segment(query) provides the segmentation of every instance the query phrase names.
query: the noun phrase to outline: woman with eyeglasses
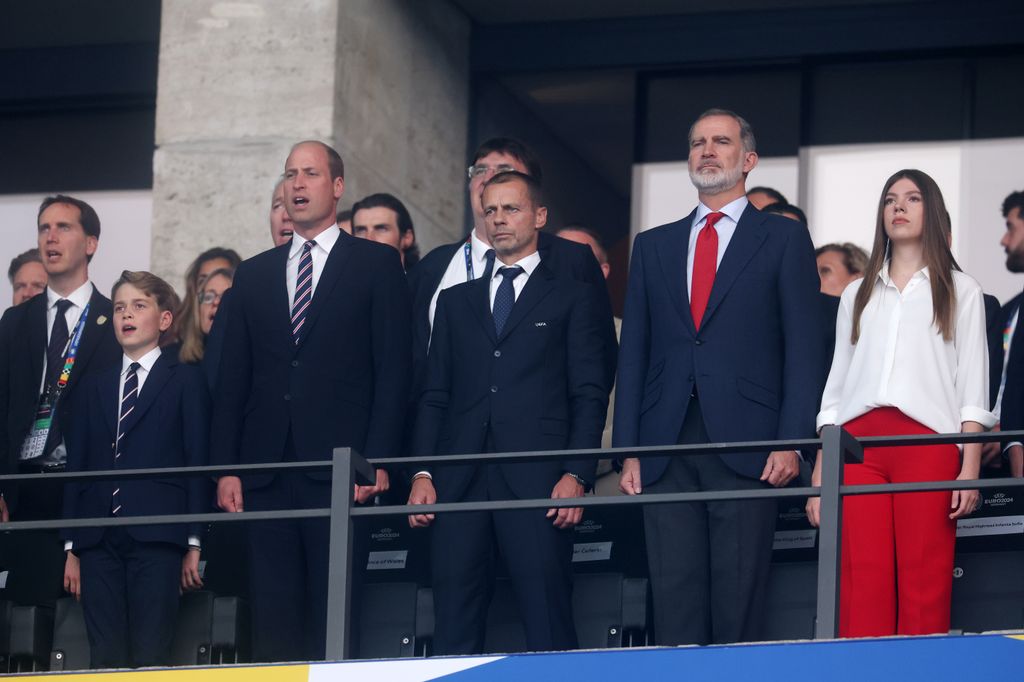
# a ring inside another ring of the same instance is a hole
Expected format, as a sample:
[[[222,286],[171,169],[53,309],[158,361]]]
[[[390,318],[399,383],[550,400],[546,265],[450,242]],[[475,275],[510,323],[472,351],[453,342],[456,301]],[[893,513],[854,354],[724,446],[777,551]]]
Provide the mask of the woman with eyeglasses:
[[[988,408],[988,362],[983,294],[979,283],[961,271],[949,249],[949,219],[940,190],[933,179],[919,170],[900,170],[885,183],[878,206],[873,249],[863,277],[849,284],[841,295],[834,358],[817,419],[817,428],[838,423],[856,437],[966,432],[980,432],[996,422]],[[846,496],[843,500],[839,635],[845,637],[930,634],[949,631],[956,521],[976,510],[981,500],[976,490]],[[979,476],[981,444],[966,444],[961,451],[957,445],[885,447],[865,448],[863,464],[845,464],[844,483],[852,485],[950,480],[974,480]],[[818,526],[821,500],[811,497],[806,506],[809,521]],[[821,485],[821,451],[812,474],[812,485]]]
[[[200,298],[208,280],[216,271],[227,271],[232,274],[242,259],[234,250],[217,247],[204,252],[195,259],[186,272],[186,293],[182,301],[182,305],[175,318],[177,337],[181,344],[179,358],[181,362],[193,364],[201,362],[204,356],[205,342],[212,320],[208,309],[203,312]],[[211,319],[204,323],[204,317]]]

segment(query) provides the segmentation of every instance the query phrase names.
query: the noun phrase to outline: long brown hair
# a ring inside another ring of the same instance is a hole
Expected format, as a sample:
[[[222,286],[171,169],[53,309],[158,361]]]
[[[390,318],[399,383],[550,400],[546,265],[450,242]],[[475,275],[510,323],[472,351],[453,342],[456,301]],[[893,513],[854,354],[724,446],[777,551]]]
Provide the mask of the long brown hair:
[[[885,230],[884,212],[886,195],[897,181],[906,178],[916,185],[921,194],[923,205],[923,220],[922,239],[924,264],[928,268],[933,304],[933,322],[946,341],[953,340],[956,297],[952,272],[962,270],[953,257],[949,247],[950,221],[940,189],[933,179],[924,172],[914,169],[905,169],[897,172],[886,181],[879,201],[873,247],[862,281],[855,298],[851,342],[856,343],[859,337],[861,316],[871,297],[875,282],[888,256],[889,239]]]

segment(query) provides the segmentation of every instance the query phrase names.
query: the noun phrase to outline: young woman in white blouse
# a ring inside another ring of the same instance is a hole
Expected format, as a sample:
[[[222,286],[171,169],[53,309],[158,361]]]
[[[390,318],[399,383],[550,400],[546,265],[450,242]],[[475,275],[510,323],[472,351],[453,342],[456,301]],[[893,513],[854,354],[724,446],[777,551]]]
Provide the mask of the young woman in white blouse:
[[[939,187],[930,176],[918,170],[901,170],[886,181],[878,208],[873,250],[864,278],[852,282],[842,294],[837,324],[835,353],[816,426],[839,424],[856,436],[976,432],[992,426],[996,418],[988,411],[987,356],[983,295],[978,283],[960,270],[949,249],[949,219]],[[845,497],[843,510],[840,600],[840,637],[947,632],[949,628],[956,520],[974,511],[980,502],[977,490]],[[956,445],[867,448],[863,464],[845,465],[844,480],[847,485],[978,478],[981,444],[968,444],[961,451]],[[812,524],[819,525],[820,499],[810,498],[806,511]],[[820,485],[821,452],[812,474],[813,485]]]

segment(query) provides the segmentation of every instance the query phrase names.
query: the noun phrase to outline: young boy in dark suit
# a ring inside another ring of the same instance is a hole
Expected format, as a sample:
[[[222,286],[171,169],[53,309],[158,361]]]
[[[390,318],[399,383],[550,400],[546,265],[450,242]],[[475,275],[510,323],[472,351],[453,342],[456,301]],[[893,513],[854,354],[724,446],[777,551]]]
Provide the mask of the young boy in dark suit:
[[[175,349],[161,350],[160,339],[169,328],[179,299],[170,285],[150,273],[125,271],[112,289],[114,331],[124,353],[121,366],[91,376],[73,418],[74,428],[68,451],[68,471],[132,469],[205,465],[208,461],[209,399],[202,368],[179,363]],[[94,668],[135,667],[167,664],[181,589],[199,588],[199,525],[158,525],[76,529],[68,533],[65,587],[82,600]],[[107,480],[68,485],[65,497],[65,518],[121,517],[202,512],[209,503],[202,477],[161,479]]]

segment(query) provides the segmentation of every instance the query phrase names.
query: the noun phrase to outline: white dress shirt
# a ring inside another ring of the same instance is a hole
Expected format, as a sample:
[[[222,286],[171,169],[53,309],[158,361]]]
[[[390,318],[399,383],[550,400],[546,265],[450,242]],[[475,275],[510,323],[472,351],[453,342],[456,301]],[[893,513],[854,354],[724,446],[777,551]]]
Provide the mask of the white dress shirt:
[[[946,342],[933,323],[933,304],[927,267],[914,274],[901,292],[890,279],[887,260],[875,283],[872,295],[861,316],[859,341],[855,345],[850,342],[855,298],[862,279],[855,280],[843,291],[837,320],[835,354],[817,418],[817,429],[830,424],[843,424],[878,407],[891,406],[937,433],[959,433],[963,422],[972,421],[990,429],[995,423],[995,416],[986,409],[988,402],[988,356],[983,295],[980,285],[968,275],[958,271],[952,273],[956,298],[954,338]]]
[[[442,290],[483,276],[487,262],[486,254],[492,248],[490,244],[480,239],[474,229],[470,235],[471,250],[472,278],[467,269],[464,249],[464,245],[459,247],[453,255],[437,289],[432,296],[429,308],[429,323],[432,330],[438,296]]]
[[[492,312],[497,291],[504,278],[498,271],[503,267],[509,267],[518,266],[523,268],[524,272],[513,279],[513,285],[515,300],[517,301],[529,278],[541,261],[539,252],[536,251],[516,262],[511,266],[507,266],[500,261],[496,260],[490,284],[489,294],[490,298],[490,304]]]
[[[311,296],[315,294],[316,288],[321,274],[330,253],[340,236],[342,230],[336,225],[332,225],[315,237],[316,246],[311,249],[313,275]],[[298,270],[302,252],[306,241],[297,232],[292,236],[286,269],[286,282],[288,294],[289,310],[294,300]]]
[[[58,311],[57,302],[63,298],[71,302],[65,314],[65,320],[68,328],[69,338],[73,337],[76,326],[85,308],[88,304],[94,289],[92,283],[88,281],[64,298],[48,286],[46,290],[47,302],[47,328],[46,337],[48,346]],[[45,388],[45,379],[47,375],[47,349],[43,348],[43,371],[40,380],[40,395]]]
[[[749,202],[744,195],[721,208],[720,212],[724,214],[715,225],[715,229],[718,235],[718,252],[716,266],[716,272],[721,263],[727,248],[735,232],[738,222]],[[692,289],[692,280],[697,241],[699,234],[706,226],[708,214],[714,211],[701,202],[698,205],[690,233],[686,264],[687,296]]]

